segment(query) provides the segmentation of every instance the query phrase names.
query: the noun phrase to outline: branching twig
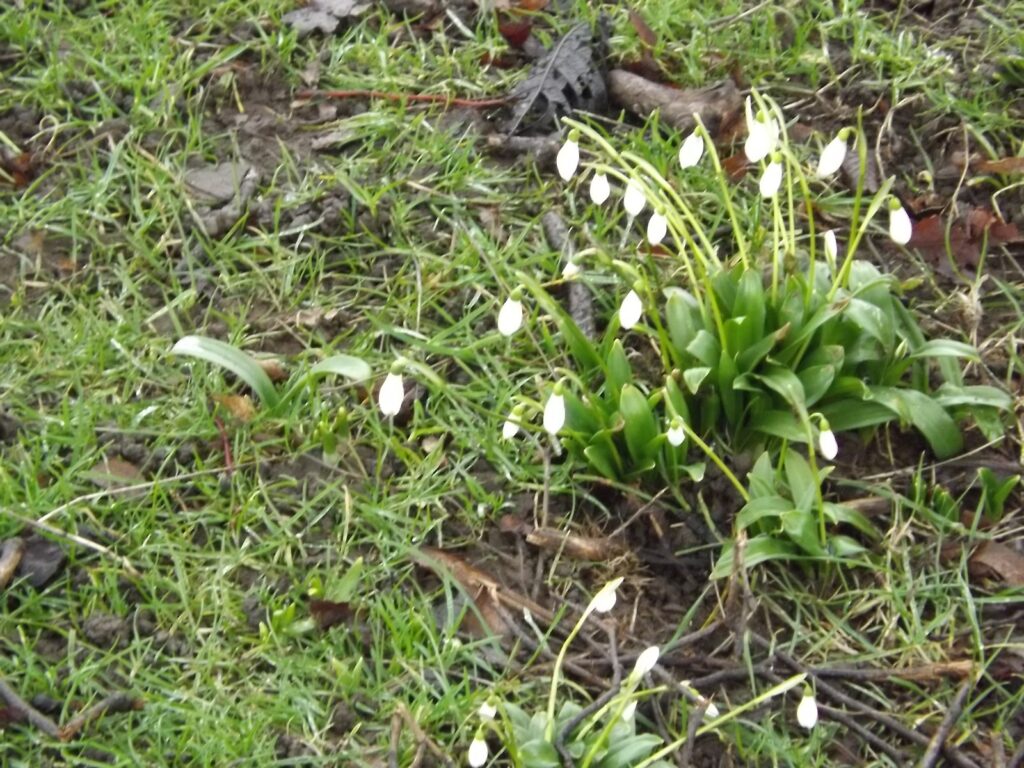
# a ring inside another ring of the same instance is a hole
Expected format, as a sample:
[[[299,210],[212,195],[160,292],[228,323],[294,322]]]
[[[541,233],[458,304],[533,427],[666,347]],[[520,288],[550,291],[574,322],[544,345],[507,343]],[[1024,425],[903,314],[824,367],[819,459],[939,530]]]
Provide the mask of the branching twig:
[[[926,750],[919,763],[919,768],[931,768],[936,764],[947,738],[960,715],[969,693],[973,686],[973,680],[968,680],[962,684],[939,727],[933,736]]]
[[[109,713],[124,712],[142,709],[144,705],[141,699],[136,699],[124,692],[112,694],[84,710],[80,712],[59,730],[58,738],[65,742],[73,740],[87,725]]]

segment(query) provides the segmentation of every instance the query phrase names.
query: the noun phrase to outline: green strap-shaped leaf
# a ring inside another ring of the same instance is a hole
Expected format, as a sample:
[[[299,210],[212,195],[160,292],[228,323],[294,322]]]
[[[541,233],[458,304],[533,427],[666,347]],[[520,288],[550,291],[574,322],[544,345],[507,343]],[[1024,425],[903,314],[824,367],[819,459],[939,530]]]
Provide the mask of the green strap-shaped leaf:
[[[652,410],[645,397],[636,386],[630,384],[623,387],[620,397],[620,411],[624,419],[623,431],[629,453],[635,462],[639,464],[646,463],[651,457],[652,446],[656,449],[655,439],[660,433]]]
[[[181,338],[172,348],[171,353],[194,357],[212,363],[232,372],[252,389],[266,406],[272,410],[278,406],[280,398],[269,377],[259,364],[251,357],[237,348],[219,340],[201,336],[192,335]]]
[[[900,415],[912,424],[923,435],[938,458],[948,458],[961,452],[963,444],[963,437],[955,421],[940,405],[925,394],[914,390],[891,387],[869,387],[872,397],[878,402]]]
[[[359,358],[343,354],[335,354],[314,365],[309,371],[308,375],[312,378],[317,378],[331,374],[339,375],[354,381],[363,381],[372,377],[372,369],[366,362]]]

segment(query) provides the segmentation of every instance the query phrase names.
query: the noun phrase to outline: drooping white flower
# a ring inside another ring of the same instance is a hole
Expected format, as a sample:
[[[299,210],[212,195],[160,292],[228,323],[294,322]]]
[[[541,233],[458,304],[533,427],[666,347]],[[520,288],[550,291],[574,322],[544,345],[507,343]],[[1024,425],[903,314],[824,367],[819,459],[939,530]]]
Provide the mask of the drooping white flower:
[[[632,678],[639,679],[651,671],[658,661],[661,652],[657,646],[650,646],[643,651],[638,657],[631,675]]]
[[[708,719],[715,719],[720,716],[720,712],[717,706],[712,701],[708,701],[705,711],[705,717]]]
[[[695,166],[701,160],[705,147],[703,138],[694,130],[683,142],[679,151],[679,163],[683,169]]]
[[[815,698],[810,692],[806,692],[803,696],[797,708],[797,722],[804,728],[809,730],[813,728],[817,722],[818,718],[818,710]]]
[[[889,234],[891,239],[896,243],[900,245],[905,245],[910,241],[912,234],[913,226],[909,215],[896,198],[894,198],[890,201],[889,214]]]
[[[624,193],[623,204],[628,215],[635,218],[643,209],[646,203],[646,199],[643,191],[639,184],[635,180],[630,180],[627,185]]]
[[[503,439],[508,440],[512,440],[518,433],[520,429],[521,417],[522,410],[521,406],[515,406],[512,410],[503,425],[502,432]]]
[[[495,718],[497,711],[497,707],[489,699],[481,704],[478,710],[478,713],[482,720],[487,721],[491,721]]]
[[[619,317],[620,325],[623,329],[628,330],[632,329],[639,321],[643,313],[643,306],[640,298],[636,291],[631,289],[625,297],[622,302],[619,309]]]
[[[631,722],[633,719],[637,705],[637,700],[632,698],[626,705],[622,712],[621,717],[624,722]]]
[[[480,768],[486,763],[488,755],[488,747],[486,742],[479,733],[473,740],[470,745],[467,756],[469,765],[473,768]]]
[[[830,461],[834,460],[838,453],[838,446],[836,438],[832,430],[826,428],[819,432],[818,442],[819,451],[824,458]]]
[[[824,242],[824,249],[826,257],[830,262],[834,262],[836,260],[838,253],[838,245],[836,235],[833,229],[825,231],[823,236]]]
[[[819,178],[824,178],[833,174],[841,168],[847,152],[846,129],[839,132],[829,143],[823,150],[818,163],[816,174]]]
[[[511,296],[504,303],[499,312],[497,323],[498,330],[504,336],[509,337],[516,333],[522,326],[524,312],[522,302]]]
[[[667,219],[662,215],[656,211],[652,213],[647,225],[647,239],[651,245],[657,245],[661,243],[667,233]]]
[[[578,167],[580,158],[579,143],[570,135],[558,152],[556,158],[556,168],[561,178],[565,181],[569,181],[575,173]]]
[[[556,435],[564,426],[566,417],[565,402],[565,397],[556,390],[549,397],[545,405],[543,416],[543,425],[545,430],[551,435]]]
[[[672,419],[666,432],[666,436],[668,441],[672,446],[677,447],[681,445],[686,439],[686,434],[682,420],[677,417]]]
[[[587,612],[607,613],[614,607],[616,600],[616,591],[623,581],[623,577],[618,577],[606,583],[592,599],[588,605]]]
[[[607,175],[602,173],[596,173],[592,176],[589,188],[590,199],[596,204],[601,205],[610,197],[610,186]]]
[[[767,115],[753,115],[752,100],[748,97],[745,104],[747,135],[744,145],[744,152],[748,160],[753,163],[759,162],[769,155],[774,149],[778,139],[778,128],[772,118]]]
[[[401,409],[404,398],[404,384],[401,376],[394,372],[389,372],[378,393],[378,404],[383,416],[392,417],[398,414]]]
[[[766,168],[759,182],[759,189],[762,197],[769,198],[774,197],[777,193],[781,183],[783,172],[783,168],[782,163],[776,160],[772,160]]]
[[[566,279],[572,279],[581,273],[581,269],[577,262],[570,258],[566,263],[562,271],[562,277]]]

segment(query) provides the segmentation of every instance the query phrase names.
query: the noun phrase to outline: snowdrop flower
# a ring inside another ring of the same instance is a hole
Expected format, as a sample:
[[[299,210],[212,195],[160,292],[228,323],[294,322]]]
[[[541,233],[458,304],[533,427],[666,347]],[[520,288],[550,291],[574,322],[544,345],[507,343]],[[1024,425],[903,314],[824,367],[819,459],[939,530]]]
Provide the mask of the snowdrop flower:
[[[760,194],[766,198],[773,198],[777,193],[781,183],[783,172],[783,166],[779,160],[773,158],[766,168],[760,180],[759,185]]]
[[[637,700],[632,698],[626,705],[622,712],[621,717],[624,722],[629,722],[633,719],[637,705]]]
[[[746,120],[748,135],[744,144],[744,152],[749,162],[755,163],[767,157],[770,152],[774,150],[778,135],[778,129],[771,117],[764,115],[754,116],[752,111],[751,98],[748,97],[745,104],[746,112]]]
[[[522,326],[524,312],[522,303],[518,297],[518,292],[514,292],[504,303],[499,312],[497,323],[498,330],[504,336],[509,337],[516,333]]]
[[[838,245],[836,236],[834,230],[828,230],[823,234],[824,242],[824,251],[827,259],[830,263],[834,263],[838,254]]]
[[[647,225],[647,239],[652,246],[660,244],[667,233],[667,219],[662,215],[656,211],[652,213]]]
[[[632,329],[639,321],[643,313],[643,307],[642,302],[636,291],[631,289],[622,302],[619,309],[619,317],[620,325],[623,329],[628,330]]]
[[[685,139],[680,148],[678,157],[680,165],[683,169],[695,166],[699,162],[702,157],[705,147],[703,138],[695,130]]]
[[[562,271],[562,277],[566,279],[572,279],[581,273],[581,268],[571,257],[566,263]]]
[[[479,731],[471,743],[468,752],[468,762],[471,768],[480,768],[486,763],[488,755],[488,746]]]
[[[660,655],[660,649],[656,646],[650,646],[641,653],[637,659],[633,670],[630,676],[633,680],[638,680],[651,671],[656,664]]]
[[[889,234],[891,239],[896,243],[900,245],[905,245],[910,241],[912,234],[912,223],[910,217],[897,198],[891,197],[889,204]]]
[[[628,183],[624,193],[623,204],[628,215],[635,218],[643,209],[646,203],[645,196],[639,184],[631,179]]]
[[[590,183],[589,190],[590,198],[595,204],[600,205],[604,203],[610,196],[610,186],[607,175],[602,173],[595,173],[592,178]]]
[[[705,711],[705,718],[714,720],[720,716],[720,712],[717,706],[712,701],[708,701]]]
[[[576,132],[573,131],[559,150],[556,157],[556,167],[559,175],[565,181],[569,181],[575,173],[579,165],[580,155]]]
[[[668,441],[672,446],[677,447],[681,445],[685,440],[686,436],[682,420],[678,417],[674,417],[670,423],[669,427],[666,432],[666,436]]]
[[[818,163],[816,174],[819,178],[824,178],[833,174],[841,168],[847,152],[847,141],[848,129],[843,128],[839,131],[836,136],[823,150]]]
[[[623,577],[618,577],[605,584],[602,588],[591,600],[586,612],[608,613],[614,607],[616,600],[616,591],[623,581]]]
[[[544,428],[550,435],[554,436],[563,428],[566,419],[565,400],[564,396],[561,392],[561,386],[556,384],[554,391],[549,397],[545,405],[543,415],[543,424]]]
[[[809,730],[813,728],[817,722],[818,718],[818,710],[815,698],[810,691],[806,691],[801,699],[797,709],[797,722],[804,728]]]
[[[503,439],[507,440],[511,440],[519,433],[523,410],[523,406],[519,405],[513,408],[503,425],[502,432]]]
[[[478,713],[482,720],[487,721],[493,721],[497,712],[497,707],[489,699],[480,705]]]
[[[392,417],[398,414],[404,400],[404,384],[401,376],[395,372],[389,372],[378,393],[378,404],[383,416]]]
[[[830,461],[834,460],[838,453],[838,444],[828,422],[824,417],[820,417],[818,444],[820,454],[826,459]]]

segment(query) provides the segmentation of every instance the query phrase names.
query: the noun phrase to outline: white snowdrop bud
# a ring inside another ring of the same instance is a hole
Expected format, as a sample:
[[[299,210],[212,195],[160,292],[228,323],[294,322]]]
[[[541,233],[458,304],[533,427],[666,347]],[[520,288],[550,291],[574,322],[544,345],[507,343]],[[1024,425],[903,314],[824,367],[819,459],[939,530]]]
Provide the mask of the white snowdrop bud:
[[[401,376],[393,372],[389,372],[378,393],[378,404],[383,416],[392,417],[399,413],[404,399],[404,384]]]
[[[610,186],[607,175],[600,173],[595,173],[590,181],[589,192],[591,199],[595,204],[600,205],[604,203],[610,196]]]
[[[643,307],[642,302],[635,290],[630,290],[621,303],[619,311],[619,317],[620,325],[623,329],[628,330],[632,329],[639,321],[643,313]]]
[[[703,139],[695,130],[685,139],[680,148],[679,155],[679,161],[680,165],[683,169],[696,166],[702,157],[705,147]]]

